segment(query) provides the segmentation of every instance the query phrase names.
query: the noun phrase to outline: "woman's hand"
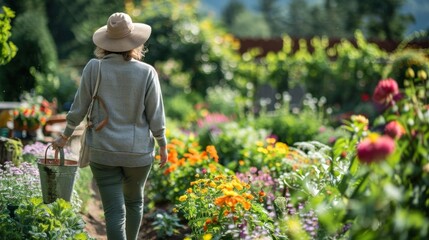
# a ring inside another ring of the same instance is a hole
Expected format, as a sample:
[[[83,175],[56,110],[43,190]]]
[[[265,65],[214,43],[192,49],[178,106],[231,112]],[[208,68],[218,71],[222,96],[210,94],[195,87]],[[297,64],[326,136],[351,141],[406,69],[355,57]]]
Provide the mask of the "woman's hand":
[[[52,145],[54,149],[63,148],[67,143],[68,139],[69,138],[62,134],[60,136],[55,139],[52,143]]]
[[[168,154],[167,147],[165,146],[161,146],[159,150],[160,160],[159,166],[161,167],[165,166],[166,162],[167,163],[168,158]]]

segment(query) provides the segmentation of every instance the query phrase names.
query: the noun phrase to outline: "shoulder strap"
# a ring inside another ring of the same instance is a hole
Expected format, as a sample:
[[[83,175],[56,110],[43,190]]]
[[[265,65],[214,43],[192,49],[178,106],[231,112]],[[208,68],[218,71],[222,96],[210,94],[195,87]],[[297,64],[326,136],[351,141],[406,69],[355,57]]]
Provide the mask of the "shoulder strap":
[[[95,99],[97,98],[98,90],[100,82],[101,68],[101,64],[102,60],[99,60],[99,66],[98,70],[97,79],[94,91],[92,96],[91,103],[90,103],[86,117],[87,123],[89,125],[91,125],[90,121],[90,117],[92,113],[93,108]]]

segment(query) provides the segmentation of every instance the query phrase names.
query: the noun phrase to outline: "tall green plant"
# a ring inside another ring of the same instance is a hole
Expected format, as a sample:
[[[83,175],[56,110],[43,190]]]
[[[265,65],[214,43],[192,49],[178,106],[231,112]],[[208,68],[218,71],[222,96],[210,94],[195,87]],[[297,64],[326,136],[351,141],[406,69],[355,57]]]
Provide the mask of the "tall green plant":
[[[313,206],[319,207],[319,214],[321,225],[331,233],[341,231],[344,226],[348,228],[347,235],[352,239],[380,239],[384,238],[407,239],[413,238],[426,239],[429,235],[429,191],[427,187],[429,183],[429,172],[428,149],[429,137],[428,133],[429,119],[428,98],[427,91],[429,87],[427,73],[421,69],[417,74],[410,69],[404,82],[405,88],[401,90],[394,79],[385,79],[379,82],[374,92],[373,100],[382,108],[382,114],[372,125],[363,116],[352,118],[345,127],[352,133],[351,137],[338,140],[333,149],[332,166],[345,162],[349,164],[348,171],[333,183],[329,191],[312,200]],[[334,177],[339,175],[332,168],[330,174]],[[376,126],[372,131],[368,126]],[[329,206],[323,209],[319,206]]]

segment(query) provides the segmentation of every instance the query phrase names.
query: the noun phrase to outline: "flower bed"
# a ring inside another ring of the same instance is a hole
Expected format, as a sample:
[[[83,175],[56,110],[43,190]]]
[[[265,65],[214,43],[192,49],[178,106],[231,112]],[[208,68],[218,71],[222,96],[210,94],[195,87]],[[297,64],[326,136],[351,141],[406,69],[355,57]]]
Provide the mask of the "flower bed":
[[[428,155],[429,143],[429,109],[427,92],[429,88],[427,76],[420,72],[404,82],[406,89],[399,89],[394,79],[382,80],[376,87],[373,98],[380,112],[379,116],[371,121],[365,116],[356,114],[345,120],[341,126],[347,134],[336,139],[331,147],[314,141],[297,143],[291,146],[271,138],[255,142],[253,146],[246,145],[243,149],[236,149],[239,157],[228,160],[234,162],[234,171],[220,164],[215,146],[209,146],[202,152],[197,137],[192,135],[173,137],[169,146],[170,151],[168,168],[162,173],[156,167],[149,184],[149,193],[160,189],[166,200],[174,205],[171,214],[185,221],[192,231],[187,238],[206,239],[356,239],[408,238],[412,236],[422,239],[429,237],[429,203],[428,199],[429,169]]]

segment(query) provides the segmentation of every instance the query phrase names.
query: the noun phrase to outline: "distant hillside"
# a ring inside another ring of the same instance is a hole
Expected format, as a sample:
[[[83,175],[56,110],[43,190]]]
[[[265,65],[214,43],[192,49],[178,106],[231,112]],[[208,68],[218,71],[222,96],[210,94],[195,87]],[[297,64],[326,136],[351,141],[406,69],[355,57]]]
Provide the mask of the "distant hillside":
[[[409,34],[415,31],[422,30],[429,30],[429,0],[407,0],[407,2],[404,6],[402,10],[403,13],[411,13],[415,18],[415,24],[410,24],[405,34]],[[230,0],[201,0],[200,9],[202,12],[214,15],[214,16],[219,17],[224,7],[228,4]],[[241,0],[241,2],[245,4],[249,10],[255,10],[258,8],[259,0]],[[280,0],[279,4],[283,6],[287,6],[290,0]],[[322,2],[322,0],[307,0],[307,2],[313,4],[317,4]]]

